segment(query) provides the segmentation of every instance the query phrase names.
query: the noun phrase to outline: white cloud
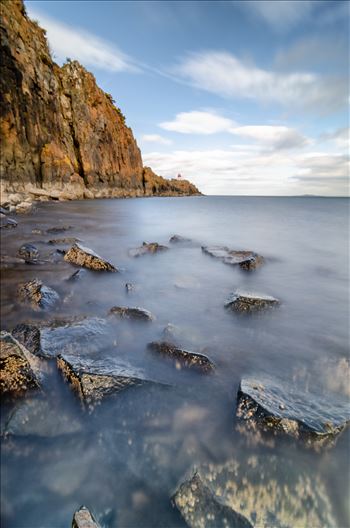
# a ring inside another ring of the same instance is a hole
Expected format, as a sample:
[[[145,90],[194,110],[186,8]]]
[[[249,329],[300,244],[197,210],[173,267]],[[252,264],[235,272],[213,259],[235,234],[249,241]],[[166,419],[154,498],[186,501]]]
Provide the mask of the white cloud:
[[[215,113],[202,111],[192,111],[186,112],[178,113],[173,121],[163,122],[159,124],[160,127],[166,130],[187,134],[200,134],[207,135],[225,131],[234,125],[233,121]]]
[[[48,42],[56,60],[63,63],[67,57],[77,60],[85,66],[114,72],[127,71],[136,71],[139,69],[130,57],[121,52],[117,47],[94,35],[80,28],[74,27],[68,25],[57,21],[30,8],[30,4],[27,4],[28,13],[32,19],[38,20],[40,26],[46,30]]]
[[[152,142],[161,144],[165,145],[169,145],[173,142],[171,140],[157,134],[144,134],[143,136],[142,134],[141,140],[144,142]]]
[[[282,73],[266,70],[251,64],[247,64],[228,52],[207,51],[191,54],[171,71],[182,79],[196,87],[227,98],[244,98],[269,103],[276,103],[291,106],[295,108],[300,107],[312,109],[322,112],[327,112],[346,104],[348,94],[347,79],[322,78],[315,74],[307,72],[301,73]]]
[[[272,28],[277,31],[282,31],[290,28],[301,22],[305,22],[312,12],[313,8],[317,7],[317,2],[309,0],[298,1],[292,0],[249,0],[251,1],[242,2],[240,6],[247,10],[248,10],[260,19],[264,20]]]
[[[275,149],[287,149],[305,146],[308,142],[307,138],[299,133],[297,130],[284,126],[271,126],[260,125],[256,126],[242,126],[229,129],[231,133],[236,135],[254,140],[262,144]]]

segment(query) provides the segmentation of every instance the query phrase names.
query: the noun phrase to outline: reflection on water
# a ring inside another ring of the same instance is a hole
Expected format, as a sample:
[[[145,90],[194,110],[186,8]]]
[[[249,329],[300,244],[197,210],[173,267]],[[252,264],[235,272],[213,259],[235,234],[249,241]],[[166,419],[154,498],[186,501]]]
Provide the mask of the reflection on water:
[[[170,199],[113,200],[42,204],[34,214],[19,217],[19,228],[3,233],[2,253],[14,257],[22,243],[33,243],[39,249],[41,264],[17,264],[1,270],[2,329],[10,330],[19,323],[50,324],[41,334],[46,356],[64,352],[91,359],[106,370],[109,365],[128,364],[148,379],[162,383],[130,388],[105,400],[91,415],[83,411],[77,398],[56,368],[55,359],[47,359],[43,392],[12,404],[4,403],[2,415],[2,515],[4,526],[15,528],[61,528],[69,526],[74,510],[85,503],[105,527],[182,527],[185,523],[169,501],[176,487],[193,466],[232,464],[231,460],[258,460],[262,473],[273,456],[273,486],[283,489],[292,466],[300,473],[311,497],[321,497],[328,510],[322,518],[335,519],[337,526],[349,526],[350,518],[347,500],[349,489],[348,430],[340,437],[334,449],[324,452],[306,451],[292,440],[280,439],[266,444],[250,442],[236,427],[235,406],[237,389],[242,376],[276,376],[322,394],[326,400],[334,393],[348,399],[349,393],[347,265],[348,261],[347,228],[348,201],[344,199],[293,198],[235,198],[197,197]],[[33,228],[43,230],[61,225],[73,226],[59,238],[73,236],[121,269],[121,273],[95,273],[89,270],[77,281],[66,281],[76,269],[61,258],[48,260],[55,247],[46,243],[53,234],[32,233]],[[215,373],[207,375],[174,367],[173,363],[148,351],[147,343],[162,340],[165,327],[181,347],[208,355],[216,365]],[[15,291],[18,283],[37,277],[60,294],[60,301],[52,311],[35,311],[16,303]],[[224,304],[235,289],[270,295],[282,300],[279,309],[246,317],[225,311]],[[265,265],[250,274],[202,254],[200,245],[224,245],[233,249],[254,251],[266,257]],[[157,318],[151,323],[118,319],[108,314],[112,306],[144,307]],[[169,245],[171,250],[134,259],[128,252],[146,241]],[[227,493],[232,474],[223,485],[228,503],[237,504],[239,479]],[[311,502],[305,501],[298,509],[298,519],[312,519]],[[74,316],[77,324],[69,340],[65,339],[63,322],[69,323]],[[283,504],[278,499],[267,508],[280,520]],[[191,239],[193,243],[167,243],[175,233]],[[288,510],[287,526],[293,526],[292,510]],[[94,323],[85,329],[83,316]],[[256,493],[266,493],[260,481]],[[134,288],[126,290],[125,283],[131,283]]]

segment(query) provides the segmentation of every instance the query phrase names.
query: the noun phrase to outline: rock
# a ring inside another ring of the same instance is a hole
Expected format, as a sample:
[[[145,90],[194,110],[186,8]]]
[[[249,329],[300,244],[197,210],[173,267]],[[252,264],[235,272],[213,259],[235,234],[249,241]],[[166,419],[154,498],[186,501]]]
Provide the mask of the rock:
[[[246,422],[247,427],[254,430],[258,429],[275,433],[282,433],[304,441],[308,445],[314,446],[331,445],[335,436],[343,430],[350,421],[350,412],[346,399],[339,398],[334,393],[329,393],[326,399],[313,391],[307,391],[293,384],[264,376],[259,377],[242,378],[238,392],[236,413],[238,418]]]
[[[77,243],[75,243],[69,250],[66,254],[64,258],[66,261],[74,264],[94,270],[101,271],[118,271],[113,265],[106,261],[90,249],[83,246]]]
[[[145,309],[137,307],[136,308],[122,307],[118,307],[116,306],[111,308],[110,313],[115,315],[123,319],[131,319],[147,321],[153,321],[155,318],[152,313]]]
[[[48,241],[48,244],[53,245],[68,245],[76,243],[79,243],[80,241],[79,239],[72,237],[68,237],[66,238],[62,238],[52,239]]]
[[[12,332],[13,337],[34,355],[42,356],[40,329],[34,325],[26,324],[20,324],[15,326]]]
[[[69,225],[61,225],[63,226],[59,226],[50,228],[49,227],[46,231],[47,234],[55,234],[64,232],[73,228]]]
[[[56,249],[55,251],[51,252],[48,256],[48,261],[51,262],[56,263],[62,261],[63,258],[66,253],[66,251],[61,249]]]
[[[6,255],[2,255],[0,258],[0,265],[2,269],[12,267],[16,265],[25,264],[25,261],[22,259],[17,257],[13,257]]]
[[[201,194],[195,186],[186,180],[173,179],[169,180],[157,175],[148,167],[144,167],[143,171],[143,175],[144,195],[149,196],[155,195],[162,196],[182,196],[199,195]]]
[[[17,223],[14,219],[10,218],[5,214],[1,212],[0,215],[0,228],[13,228],[17,227],[18,224]]]
[[[1,332],[0,337],[0,390],[1,394],[19,395],[30,389],[37,389],[40,385],[38,380],[31,366],[28,358],[30,353],[23,348],[11,335],[5,332]]]
[[[18,298],[21,302],[28,303],[35,309],[47,309],[52,307],[59,299],[58,293],[54,290],[44,285],[39,279],[34,279],[26,283],[19,284],[17,291]]]
[[[73,517],[72,524],[72,528],[100,528],[100,526],[96,521],[91,513],[85,506],[81,506],[80,509],[75,512]]]
[[[0,207],[0,215],[4,215],[5,216],[9,214],[9,210],[1,206]]]
[[[229,265],[239,265],[240,268],[246,271],[251,271],[263,264],[264,258],[256,253],[251,251],[230,250],[230,249],[226,247],[216,246],[202,246],[202,251],[207,254],[220,260]]]
[[[269,308],[278,306],[281,302],[279,300],[273,297],[265,295],[258,295],[247,293],[237,291],[231,295],[230,299],[225,305],[226,308],[233,311],[241,313],[249,313],[264,310]]]
[[[33,206],[33,203],[24,201],[16,205],[16,212],[20,214],[25,214],[30,212]]]
[[[175,363],[177,369],[188,368],[202,371],[203,372],[210,372],[214,370],[215,366],[213,362],[205,355],[181,349],[171,343],[165,342],[153,342],[148,345],[149,349],[158,354],[171,358]]]
[[[39,256],[39,252],[37,248],[32,244],[27,243],[27,244],[22,245],[18,251],[18,256],[23,259],[24,259],[26,263],[37,263]]]
[[[173,498],[173,501],[190,528],[253,528],[253,525],[243,516],[221,502],[219,498],[204,484],[199,474],[195,473],[191,479],[187,480],[180,485]]]
[[[134,290],[134,285],[131,283],[126,283],[125,286],[126,290],[128,293]]]
[[[164,246],[159,244],[155,242],[149,243],[143,242],[143,245],[139,247],[129,251],[129,254],[133,257],[137,257],[148,254],[156,254],[154,253],[165,251],[169,249],[167,246]]]
[[[79,269],[71,275],[65,280],[72,282],[74,282],[80,280],[86,276],[87,272],[85,269]]]
[[[192,242],[191,239],[178,235],[174,234],[169,240],[170,243],[188,243]]]

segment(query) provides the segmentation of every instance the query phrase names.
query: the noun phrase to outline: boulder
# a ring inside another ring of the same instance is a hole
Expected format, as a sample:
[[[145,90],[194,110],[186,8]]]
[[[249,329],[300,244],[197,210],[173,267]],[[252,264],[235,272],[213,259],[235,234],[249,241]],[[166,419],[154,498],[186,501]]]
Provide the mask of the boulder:
[[[215,366],[213,362],[206,356],[202,354],[184,350],[168,342],[152,342],[147,346],[150,350],[158,354],[172,359],[174,362],[177,369],[186,368],[198,370],[206,373],[214,370]]]
[[[199,474],[195,473],[192,477],[181,484],[173,497],[173,501],[190,528],[253,528],[253,526],[245,517],[221,502],[218,496],[213,493],[211,489],[204,484]]]
[[[154,254],[160,252],[165,251],[169,249],[167,246],[161,245],[156,242],[149,243],[143,242],[143,245],[137,248],[130,250],[129,253],[132,257],[137,257],[142,256],[148,254]]]
[[[326,398],[315,391],[307,391],[303,388],[287,382],[265,376],[242,378],[237,396],[237,404],[236,413],[238,418],[245,422],[249,429],[288,435],[301,440],[310,446],[333,445],[333,440],[346,426],[350,421],[350,410],[346,398],[341,398],[333,393],[329,393]]]
[[[11,335],[6,332],[1,332],[0,337],[0,394],[19,395],[30,389],[37,389],[40,385],[38,380],[32,368],[29,360],[30,352],[26,351]]]
[[[18,257],[22,258],[26,263],[33,264],[37,263],[39,256],[39,252],[37,248],[37,247],[32,244],[28,243],[26,243],[19,248],[18,253]]]
[[[240,313],[248,313],[260,311],[270,308],[278,306],[281,302],[279,300],[271,296],[263,295],[259,295],[248,293],[236,291],[235,293],[231,294],[230,298],[225,305],[226,308],[232,311]]]
[[[169,240],[170,243],[190,243],[191,241],[191,239],[175,234]]]
[[[64,258],[67,262],[94,270],[99,271],[118,271],[114,266],[102,258],[90,249],[83,246],[77,243],[75,243],[69,250],[66,254]]]
[[[258,267],[263,264],[264,258],[256,253],[252,251],[232,250],[226,247],[216,246],[202,246],[202,251],[207,254],[222,261],[226,264],[233,266],[238,265],[242,270],[246,271],[250,271],[254,270]]]
[[[145,309],[137,307],[133,308],[127,307],[120,307],[116,306],[111,308],[110,313],[115,315],[123,319],[130,319],[146,321],[153,321],[155,318],[152,313]]]
[[[18,225],[16,221],[8,216],[2,212],[0,214],[0,228],[14,228]]]
[[[72,522],[72,528],[100,528],[100,525],[98,524],[93,516],[86,506],[81,506],[74,514]]]
[[[20,302],[26,303],[30,304],[33,309],[47,309],[52,307],[59,299],[58,293],[54,290],[44,285],[39,279],[34,279],[25,283],[19,284],[17,291],[17,295]]]

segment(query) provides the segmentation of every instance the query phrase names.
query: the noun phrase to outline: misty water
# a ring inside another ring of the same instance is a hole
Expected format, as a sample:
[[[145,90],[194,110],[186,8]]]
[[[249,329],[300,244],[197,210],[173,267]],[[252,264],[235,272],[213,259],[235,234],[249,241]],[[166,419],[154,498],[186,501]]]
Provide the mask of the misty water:
[[[2,405],[2,526],[9,528],[69,528],[74,510],[85,503],[104,527],[182,527],[186,524],[170,500],[177,486],[195,466],[219,467],[255,456],[260,474],[270,474],[277,487],[286,485],[296,475],[322,495],[336,527],[349,527],[349,429],[341,434],[333,449],[307,450],[300,442],[278,436],[267,443],[250,437],[236,427],[236,397],[241,377],[268,375],[304,390],[321,394],[327,402],[335,396],[349,402],[348,325],[348,271],[349,263],[348,226],[349,200],[339,198],[191,197],[41,203],[32,214],[19,216],[17,229],[2,230],[2,254],[15,256],[19,247],[26,242],[35,244],[43,258],[56,249],[46,243],[51,238],[75,237],[119,268],[121,273],[88,271],[77,283],[65,281],[77,268],[58,257],[56,262],[12,265],[2,270],[1,285],[2,329],[10,330],[17,324],[28,321],[41,323],[87,315],[99,329],[93,343],[89,335],[67,346],[70,353],[98,361],[108,372],[108,366],[121,361],[155,383],[134,387],[107,398],[91,413],[83,410],[78,398],[56,368],[55,359],[47,360],[42,392]],[[177,343],[188,350],[207,354],[217,367],[210,375],[174,367],[173,362],[151,353],[146,344],[163,338],[163,329],[170,323],[176,327]],[[18,283],[37,277],[60,294],[60,301],[55,309],[36,312],[17,303],[15,293]],[[226,311],[223,304],[236,289],[276,296],[282,303],[277,309],[245,317]],[[265,257],[265,264],[250,274],[202,253],[200,245],[222,245],[234,249],[253,250]],[[121,320],[108,315],[111,306],[145,307],[156,317],[151,323]],[[128,252],[145,241],[169,245],[169,251],[133,259]],[[63,225],[73,227],[61,234],[34,234],[33,229],[43,230]],[[192,243],[169,244],[169,238],[175,233],[191,239]],[[51,340],[52,354],[60,353],[53,345],[64,346],[57,333],[57,341]],[[307,511],[314,506],[306,501],[301,507]],[[134,289],[127,293],[125,283],[133,283]],[[275,502],[276,514],[281,506]]]

